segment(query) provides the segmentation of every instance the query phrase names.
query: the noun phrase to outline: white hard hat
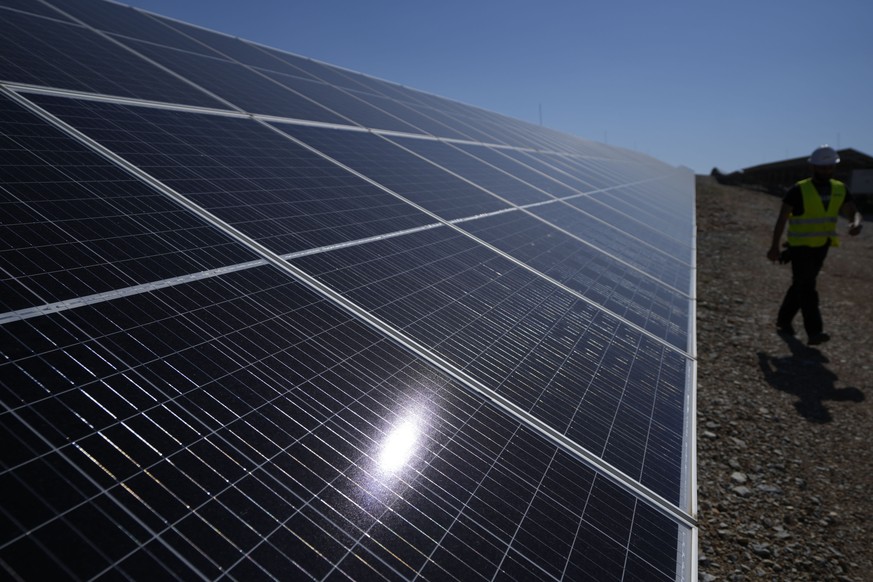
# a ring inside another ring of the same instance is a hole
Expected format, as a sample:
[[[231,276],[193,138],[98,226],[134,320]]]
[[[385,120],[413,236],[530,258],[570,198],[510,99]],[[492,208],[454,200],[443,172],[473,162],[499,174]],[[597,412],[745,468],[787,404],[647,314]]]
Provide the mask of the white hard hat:
[[[840,159],[838,154],[835,149],[827,145],[823,145],[813,151],[809,159],[809,163],[816,166],[830,166],[839,163]]]

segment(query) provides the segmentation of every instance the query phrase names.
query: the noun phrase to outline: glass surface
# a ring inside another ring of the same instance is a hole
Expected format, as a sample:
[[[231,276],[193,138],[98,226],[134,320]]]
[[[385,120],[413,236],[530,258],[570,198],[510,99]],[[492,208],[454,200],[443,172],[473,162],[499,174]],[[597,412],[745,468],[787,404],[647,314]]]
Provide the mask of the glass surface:
[[[525,213],[513,212],[462,223],[461,227],[475,236],[579,293],[610,311],[682,350],[689,348],[687,334],[690,305],[689,297],[660,283],[654,278],[549,225]],[[580,220],[583,229],[586,221]]]
[[[556,198],[565,198],[571,196],[578,196],[580,192],[562,183],[553,177],[547,174],[506,155],[506,150],[477,145],[452,143],[453,146],[530,184]]]
[[[608,192],[596,193],[594,197],[606,204],[612,205],[631,216],[652,226],[655,230],[682,241],[690,241],[694,231],[693,212],[681,203],[682,188],[676,186],[676,181],[665,181],[648,185],[630,185],[616,188]]]
[[[0,224],[2,275],[2,305],[9,311],[152,282],[252,260],[255,254],[187,211],[173,201],[4,98],[0,97],[0,202],[3,218]]]
[[[246,112],[305,120],[348,125],[348,120],[297,94],[244,66],[221,58],[212,58],[134,40],[118,38],[133,49],[240,109]]]
[[[685,356],[451,229],[444,227],[294,259],[294,264],[413,339],[544,422],[675,503],[680,499],[686,360]],[[656,442],[658,450],[647,451]]]
[[[39,383],[42,393],[5,392],[2,491],[18,500],[2,508],[8,524],[0,541],[0,555],[9,570],[29,580],[61,575],[88,578],[104,575],[178,577],[322,577],[332,572],[352,577],[491,578],[500,572],[560,576],[567,568],[606,580],[621,580],[628,560],[649,580],[675,580],[677,544],[687,542],[689,532],[416,358],[270,268],[260,268],[3,326],[4,344],[43,337],[33,351],[11,353],[0,369],[3,379],[26,374]]]
[[[74,100],[54,97],[34,96],[35,100],[94,139],[239,230],[278,253],[283,254],[357,240],[433,223],[435,219],[253,120]]]
[[[299,70],[257,46],[232,36],[193,26],[177,21],[155,16],[154,19],[171,29],[176,30],[210,48],[220,55],[240,63],[287,74],[300,75]]]
[[[558,203],[531,208],[530,212],[546,221],[634,268],[677,290],[682,291],[689,289],[691,275],[689,266],[663,252],[658,248],[643,243],[631,237],[618,226],[599,221],[579,211],[574,211],[573,207]]]
[[[596,194],[588,196],[578,196],[567,202],[587,214],[610,224],[615,225],[628,235],[646,244],[659,251],[669,255],[686,264],[690,264],[691,248],[688,243],[689,239],[681,240],[675,235],[679,233],[665,233],[660,231],[636,218],[627,215],[610,205],[613,198]]]
[[[468,217],[509,208],[509,205],[486,192],[458,178],[387,140],[370,133],[325,129],[284,124],[275,124],[283,131],[370,178],[414,203],[446,220]]]
[[[20,11],[56,19],[69,22],[69,20],[60,13],[45,5],[40,2],[32,0],[0,0],[0,8],[11,8]],[[5,18],[6,12],[0,12],[0,19]]]
[[[48,112],[40,117],[0,98],[0,201],[3,268],[0,309],[0,491],[15,502],[0,504],[0,560],[7,575],[20,579],[499,579],[687,580],[695,556],[691,511],[694,501],[693,422],[694,363],[688,330],[693,305],[694,176],[646,156],[580,139],[506,116],[102,0],[58,0],[55,4],[88,24],[74,24],[43,1],[0,0],[0,80],[53,88],[53,97],[11,88]],[[149,175],[154,188],[135,178],[115,156]],[[247,113],[285,118],[269,125]],[[99,100],[73,95],[68,90],[99,94]],[[275,251],[294,263],[273,265]],[[207,211],[222,228],[199,218]]]
[[[493,194],[515,205],[522,205],[545,201],[550,199],[549,195],[503,171],[487,164],[446,143],[437,141],[395,137],[390,137],[391,140],[461,177],[474,183]]]
[[[453,139],[468,140],[485,140],[489,136],[479,135],[467,131],[467,128],[460,128],[452,120],[448,120],[448,125],[433,115],[427,109],[418,107],[414,104],[394,100],[390,98],[359,91],[348,90],[356,97],[373,106],[390,112],[410,125],[416,128],[419,133]]]
[[[219,103],[204,93],[83,27],[11,11],[3,11],[0,28],[0,79],[7,81],[126,97],[209,107],[222,107]]]
[[[106,1],[82,0],[52,0],[51,4],[80,20],[86,24],[104,32],[112,33],[209,56],[219,56],[216,52],[169,27],[161,23],[160,19],[154,17],[129,6]]]
[[[391,113],[380,109],[371,105],[366,101],[357,97],[353,93],[341,90],[331,85],[316,81],[311,81],[297,77],[267,71],[263,71],[267,76],[298,93],[344,117],[354,124],[369,128],[410,133],[422,133],[415,127],[410,125]]]

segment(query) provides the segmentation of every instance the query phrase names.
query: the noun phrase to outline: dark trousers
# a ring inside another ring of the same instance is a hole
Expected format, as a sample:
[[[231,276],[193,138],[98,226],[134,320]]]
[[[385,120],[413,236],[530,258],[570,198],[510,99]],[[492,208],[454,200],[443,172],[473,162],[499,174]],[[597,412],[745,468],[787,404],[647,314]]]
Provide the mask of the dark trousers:
[[[802,314],[805,330],[810,337],[823,332],[823,325],[819,307],[819,298],[816,288],[816,280],[831,245],[827,244],[821,247],[791,247],[790,252],[793,279],[791,285],[785,295],[777,317],[777,324],[781,327],[788,327],[799,310]]]

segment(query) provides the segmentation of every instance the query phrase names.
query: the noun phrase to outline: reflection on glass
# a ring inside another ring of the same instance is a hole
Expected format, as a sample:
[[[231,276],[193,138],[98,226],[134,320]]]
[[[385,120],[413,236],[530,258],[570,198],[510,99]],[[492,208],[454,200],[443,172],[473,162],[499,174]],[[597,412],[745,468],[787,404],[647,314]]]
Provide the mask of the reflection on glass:
[[[418,394],[401,395],[392,411],[383,416],[383,425],[374,428],[372,446],[366,453],[367,464],[360,466],[363,470],[362,480],[357,483],[356,492],[352,496],[358,505],[374,515],[379,515],[396,500],[402,498],[404,490],[413,486],[420,475],[419,471],[432,459],[432,449],[437,445],[432,440],[436,423],[432,403]]]
[[[417,419],[414,414],[413,417],[404,419],[387,434],[379,452],[378,465],[381,472],[386,473],[393,473],[403,468],[409,460],[413,453],[420,434],[420,430]]]

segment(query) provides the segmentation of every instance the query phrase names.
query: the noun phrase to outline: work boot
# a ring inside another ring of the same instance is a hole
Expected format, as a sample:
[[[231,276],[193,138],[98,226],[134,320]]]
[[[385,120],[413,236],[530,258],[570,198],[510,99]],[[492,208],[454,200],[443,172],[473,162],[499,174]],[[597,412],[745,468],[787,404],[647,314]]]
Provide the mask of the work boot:
[[[791,323],[785,324],[781,324],[777,323],[777,333],[782,336],[795,336],[796,332]]]
[[[818,345],[826,342],[830,340],[830,336],[826,333],[820,332],[809,337],[808,341],[808,345]]]

